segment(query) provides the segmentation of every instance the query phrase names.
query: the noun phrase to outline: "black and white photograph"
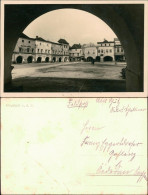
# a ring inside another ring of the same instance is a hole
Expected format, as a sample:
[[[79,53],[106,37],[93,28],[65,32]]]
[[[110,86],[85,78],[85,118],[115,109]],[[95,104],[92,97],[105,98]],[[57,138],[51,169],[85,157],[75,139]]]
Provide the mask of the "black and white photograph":
[[[81,93],[120,92],[144,92],[144,83],[146,78],[144,76],[144,4],[86,4],[32,4],[20,4],[4,4],[4,75],[3,79],[4,83],[3,93],[8,93],[43,92],[50,93]]]

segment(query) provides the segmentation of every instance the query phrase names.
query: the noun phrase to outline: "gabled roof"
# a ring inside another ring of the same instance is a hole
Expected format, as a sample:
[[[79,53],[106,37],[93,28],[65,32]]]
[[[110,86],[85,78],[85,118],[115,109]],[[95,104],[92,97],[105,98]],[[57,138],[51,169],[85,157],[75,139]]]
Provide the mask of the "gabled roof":
[[[70,44],[64,39],[59,39],[59,41],[57,42],[65,44]]]
[[[47,41],[41,37],[36,36],[35,40],[46,42],[49,42]]]
[[[69,49],[81,49],[81,45],[79,44],[75,44]]]
[[[28,39],[34,39],[29,37],[23,33],[20,33],[22,34],[18,37]]]

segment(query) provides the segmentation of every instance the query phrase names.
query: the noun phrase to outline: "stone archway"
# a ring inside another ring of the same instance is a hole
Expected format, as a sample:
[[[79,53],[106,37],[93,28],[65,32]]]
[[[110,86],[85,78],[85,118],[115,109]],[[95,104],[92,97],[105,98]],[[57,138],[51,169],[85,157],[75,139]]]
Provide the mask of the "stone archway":
[[[27,59],[28,64],[29,63],[32,63],[33,59],[32,55],[31,57],[30,55]]]
[[[37,63],[41,63],[42,62],[42,58],[40,57],[37,58]]]
[[[56,62],[56,57],[53,57],[52,62]]]
[[[11,72],[11,59],[14,48],[16,43],[19,36],[28,25],[34,20],[38,17],[47,12],[59,9],[67,8],[71,8],[86,11],[98,17],[104,21],[116,34],[120,41],[124,49],[127,62],[126,81],[126,91],[143,91],[143,79],[144,67],[143,63],[144,33],[144,4],[96,4],[91,4],[87,5],[81,4],[46,4],[35,5],[27,4],[23,5],[19,4],[10,4],[5,6],[5,19],[4,44],[5,42],[4,49],[4,65],[5,63],[4,72],[4,84],[10,83],[12,79]],[[30,17],[27,17],[26,13],[31,12]],[[16,21],[15,23],[12,21]]]
[[[45,62],[49,62],[49,57],[46,57],[45,60]]]
[[[21,64],[23,61],[23,57],[22,56],[18,56],[16,59],[16,63],[19,64]]]
[[[63,61],[62,60],[61,56],[59,59],[59,62]]]
[[[105,56],[104,59],[104,61],[113,61],[113,58],[110,56]]]
[[[87,56],[87,61],[90,62],[94,61],[93,60],[93,59],[90,55],[88,58]]]
[[[97,56],[96,59],[97,62],[100,62],[100,56]]]

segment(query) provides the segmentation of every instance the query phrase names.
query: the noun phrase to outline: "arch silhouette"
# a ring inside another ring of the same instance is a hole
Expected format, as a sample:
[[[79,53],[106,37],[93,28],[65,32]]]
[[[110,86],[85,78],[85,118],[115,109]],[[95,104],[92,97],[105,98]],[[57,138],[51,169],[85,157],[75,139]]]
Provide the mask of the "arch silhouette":
[[[88,58],[87,56],[87,61],[90,62],[93,60],[93,57],[89,56]]]
[[[143,63],[144,33],[144,4],[107,4],[88,4],[90,5],[84,4],[55,4],[57,5],[51,4],[47,4],[33,5],[29,4],[24,5],[18,4],[20,5],[15,5],[5,5],[5,19],[4,44],[5,42],[4,51],[4,59],[5,57],[4,65],[5,63],[4,72],[4,84],[10,83],[12,79],[11,72],[11,57],[16,43],[18,38],[25,28],[34,20],[41,15],[54,10],[66,8],[71,8],[86,11],[98,17],[104,21],[115,33],[121,42],[124,49],[127,62],[126,81],[126,91],[143,91],[143,77],[144,67]],[[27,13],[31,13],[28,18]],[[12,21],[17,21],[15,23]]]
[[[22,56],[18,56],[16,59],[16,61],[19,65],[21,62],[22,64],[23,58]]]
[[[100,62],[100,56],[97,56],[96,59],[97,62]]]
[[[60,56],[59,61],[60,63],[62,59],[62,58]]]
[[[110,56],[105,56],[104,59],[104,61],[113,61],[113,58]]]
[[[49,57],[46,57],[45,60],[45,62],[49,62]]]
[[[33,56],[29,56],[27,59],[28,64],[29,63],[32,63],[33,59]]]
[[[55,62],[56,62],[56,57],[53,57],[52,61]]]
[[[42,58],[40,57],[37,58],[37,63],[41,63],[42,62]]]

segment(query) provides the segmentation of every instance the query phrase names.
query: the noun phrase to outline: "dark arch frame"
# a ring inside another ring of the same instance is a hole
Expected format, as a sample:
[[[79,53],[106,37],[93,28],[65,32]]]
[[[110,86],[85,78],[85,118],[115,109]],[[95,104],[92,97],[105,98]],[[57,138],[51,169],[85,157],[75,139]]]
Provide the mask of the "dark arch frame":
[[[49,62],[49,57],[46,57],[45,60],[45,62]]]
[[[28,63],[32,63],[33,61],[33,56],[28,56],[27,61]]]
[[[37,59],[37,63],[41,63],[42,61],[42,57],[39,56]]]
[[[106,56],[103,58],[104,62],[109,61],[113,61],[113,57],[111,56]]]
[[[23,61],[23,57],[21,56],[17,56],[16,61],[17,64],[21,64]]]
[[[87,58],[87,62],[91,62],[93,59],[93,57],[89,56]]]
[[[100,56],[96,56],[96,62],[100,62],[101,58]]]
[[[124,49],[127,62],[126,89],[128,91],[143,91],[143,79],[144,75],[143,74],[144,70],[143,59],[144,37],[144,4],[63,4],[65,5],[59,4],[30,4],[20,5],[22,4],[14,5],[5,5],[5,21],[4,44],[5,42],[4,49],[4,60],[5,65],[4,72],[4,84],[10,83],[12,78],[11,73],[11,56],[18,38],[25,28],[34,20],[38,17],[47,12],[59,9],[67,8],[71,8],[86,11],[98,17],[104,21],[116,34],[120,40],[122,45]]]

